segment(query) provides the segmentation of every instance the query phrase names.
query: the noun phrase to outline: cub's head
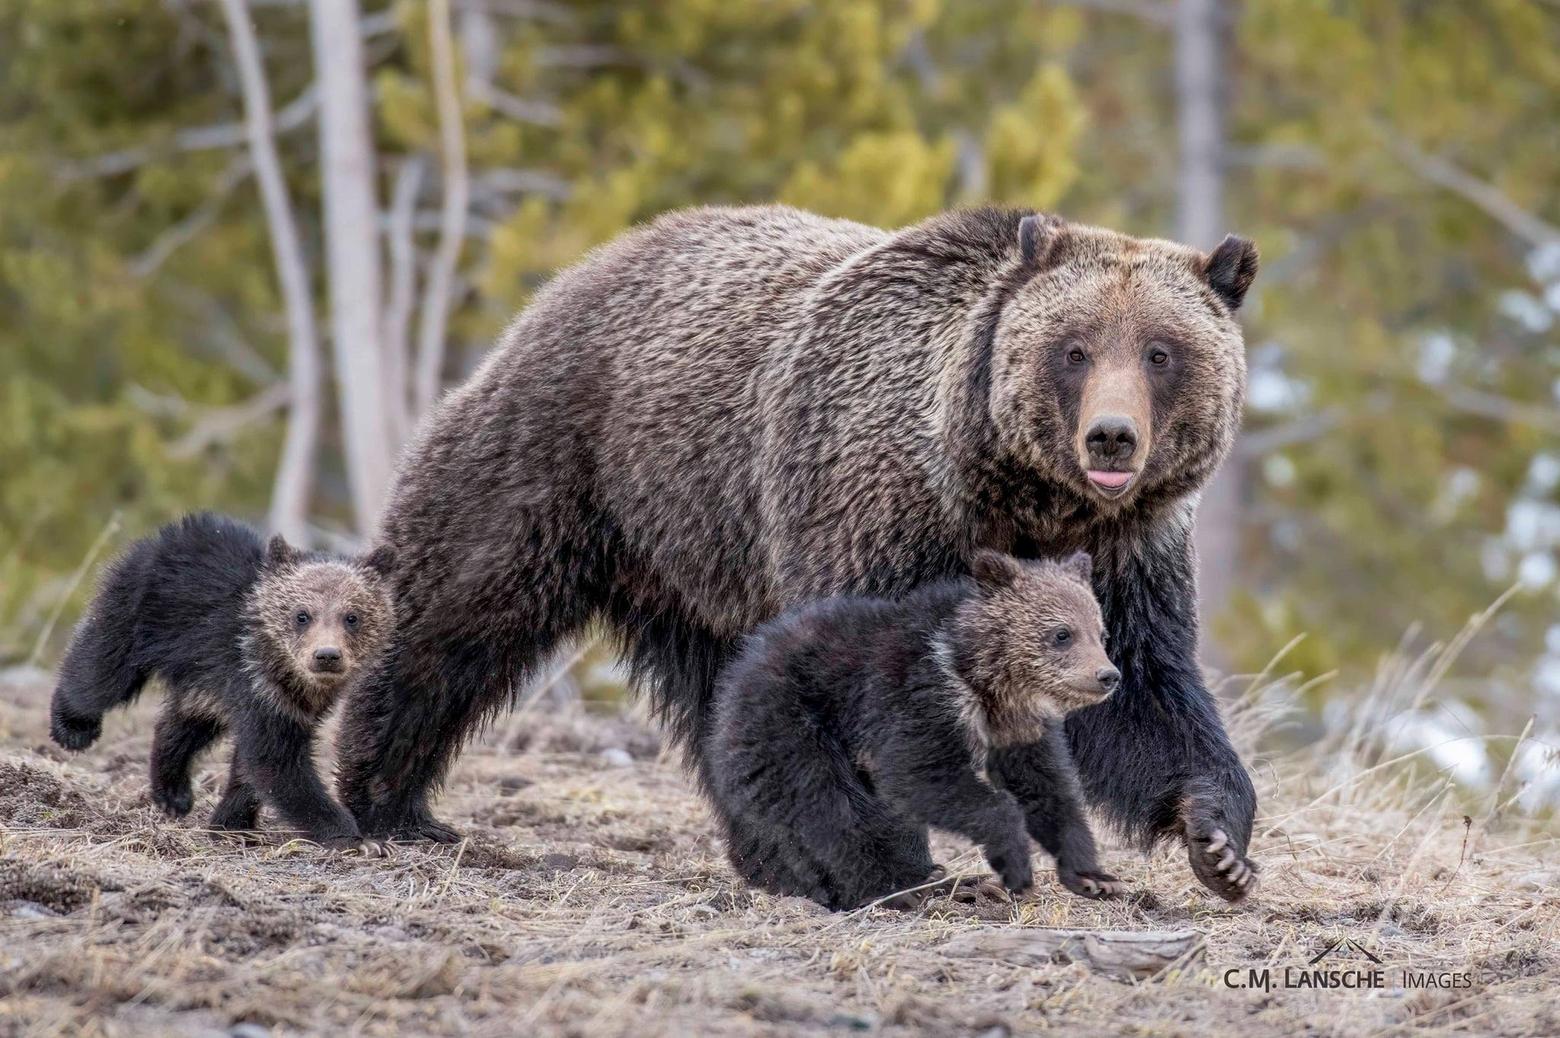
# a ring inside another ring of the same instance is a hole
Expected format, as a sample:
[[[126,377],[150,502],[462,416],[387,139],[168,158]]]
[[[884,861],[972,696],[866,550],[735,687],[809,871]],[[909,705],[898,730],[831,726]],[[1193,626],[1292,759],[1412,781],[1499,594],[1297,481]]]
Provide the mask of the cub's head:
[[[1060,561],[1023,561],[995,551],[979,551],[971,561],[976,591],[957,613],[946,647],[957,675],[970,691],[984,740],[995,746],[1035,741],[1041,735],[1045,721],[1103,700],[1116,689],[1121,676],[1106,655],[1103,617],[1091,587],[1091,557],[1080,552]]]
[[[307,697],[309,709],[327,707],[341,687],[375,661],[389,644],[395,620],[389,582],[395,563],[393,548],[380,547],[361,559],[342,559],[302,552],[277,535],[269,542],[259,578],[249,598],[251,634],[246,649],[252,664],[286,688]]]
[[[1018,229],[1018,276],[1024,280],[1007,301],[998,320],[993,347],[991,408],[1002,448],[1051,481],[1068,488],[1103,513],[1115,512],[1146,496],[1173,497],[1201,487],[1228,452],[1239,423],[1246,376],[1242,333],[1234,317],[1258,269],[1257,249],[1251,242],[1231,235],[1210,254],[1167,241],[1139,239],[1046,216],[1028,216]]]

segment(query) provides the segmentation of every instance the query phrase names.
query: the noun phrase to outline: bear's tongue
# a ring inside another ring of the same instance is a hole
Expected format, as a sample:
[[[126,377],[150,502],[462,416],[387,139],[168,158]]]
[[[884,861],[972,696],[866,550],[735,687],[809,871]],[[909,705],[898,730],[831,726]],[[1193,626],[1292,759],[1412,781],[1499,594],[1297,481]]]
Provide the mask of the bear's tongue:
[[[1088,470],[1087,475],[1090,481],[1099,486],[1111,489],[1117,489],[1123,487],[1132,477],[1132,473],[1127,472],[1096,470]]]

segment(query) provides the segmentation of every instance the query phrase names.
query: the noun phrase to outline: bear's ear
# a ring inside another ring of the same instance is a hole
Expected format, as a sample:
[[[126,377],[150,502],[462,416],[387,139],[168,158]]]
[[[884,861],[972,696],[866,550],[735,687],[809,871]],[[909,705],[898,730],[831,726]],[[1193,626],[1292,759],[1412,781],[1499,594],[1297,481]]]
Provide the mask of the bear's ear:
[[[293,563],[301,557],[302,553],[291,545],[287,541],[281,534],[276,534],[268,541],[264,565],[271,570]]]
[[[1229,234],[1206,260],[1202,271],[1209,284],[1232,311],[1239,309],[1258,269],[1258,251],[1253,241]]]
[[[1070,575],[1081,581],[1086,586],[1092,587],[1092,560],[1090,555],[1083,551],[1077,551],[1059,561],[1059,565]]]
[[[395,549],[389,545],[380,545],[367,555],[363,560],[362,565],[382,578],[389,578],[394,572],[397,560]]]
[[[1021,219],[1018,230],[1018,241],[1021,259],[1026,267],[1042,267],[1054,251],[1062,234],[1063,222],[1060,218],[1050,214],[1032,214]]]
[[[978,584],[987,590],[996,590],[1011,586],[1022,574],[1022,564],[1012,556],[989,549],[981,549],[975,553],[971,561],[971,572]]]

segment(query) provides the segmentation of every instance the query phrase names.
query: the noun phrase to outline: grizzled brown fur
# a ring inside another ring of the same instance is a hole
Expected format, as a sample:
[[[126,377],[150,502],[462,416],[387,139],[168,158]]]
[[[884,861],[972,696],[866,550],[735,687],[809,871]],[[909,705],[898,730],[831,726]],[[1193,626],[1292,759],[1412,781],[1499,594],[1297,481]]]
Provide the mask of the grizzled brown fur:
[[[390,549],[379,549],[362,561],[296,550],[278,536],[266,546],[251,528],[221,516],[197,513],[135,544],[108,568],[88,614],[76,630],[63,662],[51,709],[54,739],[70,749],[83,749],[98,738],[103,713],[134,700],[149,679],[160,678],[167,692],[155,732],[150,765],[153,800],[173,817],[186,815],[194,804],[190,773],[195,758],[228,729],[234,734],[235,747],[228,786],[210,824],[216,829],[253,830],[262,801],[271,803],[288,823],[329,847],[355,847],[363,843],[356,822],[328,795],[312,760],[314,732],[344,690],[384,651],[394,626],[394,608],[385,581],[394,560]]]
[[[560,644],[599,620],[620,637],[633,671],[696,759],[716,675],[746,632],[790,606],[835,593],[892,596],[962,573],[982,546],[1034,558],[1088,550],[1124,688],[1107,703],[1072,714],[1066,727],[1087,794],[1124,830],[1146,842],[1165,836],[1186,840],[1200,878],[1227,898],[1241,895],[1202,859],[1219,836],[1243,856],[1255,807],[1250,779],[1230,746],[1196,663],[1195,591],[1190,536],[1197,494],[1228,450],[1239,418],[1244,377],[1241,332],[1233,317],[1255,269],[1255,249],[1231,238],[1212,254],[1013,210],[951,212],[895,233],[779,207],[674,212],[601,248],[542,291],[477,373],[443,401],[407,452],[383,522],[383,537],[404,556],[395,582],[400,624],[387,661],[350,703],[342,735],[341,795],[368,830],[452,840],[427,803],[463,739],[516,694]],[[1034,769],[1020,746],[993,761],[1016,789]]]
[[[1100,871],[1061,724],[1064,714],[1104,700],[1120,678],[1103,651],[1103,620],[1089,586],[1089,560],[1080,553],[1060,563],[1027,563],[983,549],[971,560],[974,577],[932,583],[899,600],[841,596],[805,604],[760,627],[716,684],[712,731],[703,748],[707,782],[733,866],[747,881],[775,893],[806,896],[834,909],[847,909],[922,885],[935,876],[926,838],[929,824],[976,841],[1009,891],[1022,892],[1031,886],[1030,835],[1056,858],[1059,879],[1069,889],[1089,898],[1116,892],[1116,879]],[[993,748],[1016,744],[1042,746],[1048,773],[1044,796],[1021,803],[987,777],[986,759]]]

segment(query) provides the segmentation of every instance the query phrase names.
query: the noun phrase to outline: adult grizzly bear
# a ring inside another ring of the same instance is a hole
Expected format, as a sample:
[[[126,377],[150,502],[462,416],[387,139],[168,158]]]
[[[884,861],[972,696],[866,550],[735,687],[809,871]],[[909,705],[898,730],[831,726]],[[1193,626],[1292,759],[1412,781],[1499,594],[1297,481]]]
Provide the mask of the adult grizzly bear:
[[[405,458],[381,530],[402,561],[395,578],[399,628],[385,663],[349,703],[341,736],[340,795],[369,834],[452,840],[456,834],[433,818],[427,801],[465,737],[518,694],[559,644],[598,620],[620,637],[634,674],[695,759],[716,674],[747,632],[792,604],[837,593],[897,597],[926,582],[967,572],[971,553],[985,546],[1031,558],[1089,551],[1123,687],[1107,702],[1071,715],[1066,726],[1087,795],[1137,841],[1181,837],[1203,884],[1232,901],[1245,893],[1227,877],[1246,851],[1256,802],[1251,780],[1229,743],[1198,666],[1192,523],[1198,492],[1227,452],[1239,419],[1245,374],[1241,332],[1233,316],[1257,270],[1254,246],[1231,236],[1211,254],[1019,211],[986,208],[948,213],[895,233],[778,207],[678,211],[619,238],[556,278],[514,322],[481,369],[427,419]],[[1045,798],[1038,779],[1021,746],[991,760],[1021,803]]]

